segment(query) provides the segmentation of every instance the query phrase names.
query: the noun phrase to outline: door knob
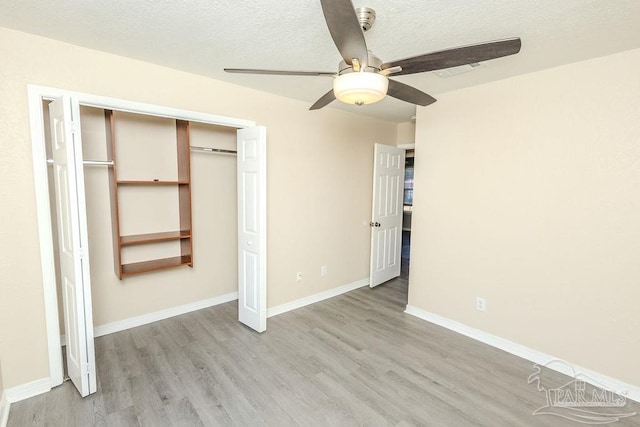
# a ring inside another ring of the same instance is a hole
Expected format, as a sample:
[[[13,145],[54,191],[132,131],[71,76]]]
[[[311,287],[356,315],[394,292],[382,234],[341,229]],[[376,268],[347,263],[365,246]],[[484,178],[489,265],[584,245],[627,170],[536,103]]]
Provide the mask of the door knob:
[[[371,222],[368,224],[372,227],[379,227],[382,225],[378,222]]]

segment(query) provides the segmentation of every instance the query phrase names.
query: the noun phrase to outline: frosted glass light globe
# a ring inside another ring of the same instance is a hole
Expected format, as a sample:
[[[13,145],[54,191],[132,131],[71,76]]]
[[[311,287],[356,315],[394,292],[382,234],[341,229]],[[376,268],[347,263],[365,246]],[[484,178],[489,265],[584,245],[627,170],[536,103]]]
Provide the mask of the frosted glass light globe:
[[[370,72],[352,72],[340,75],[334,79],[333,86],[334,95],[337,99],[345,103],[359,105],[371,104],[379,101],[385,97],[388,89],[388,78],[378,73]]]

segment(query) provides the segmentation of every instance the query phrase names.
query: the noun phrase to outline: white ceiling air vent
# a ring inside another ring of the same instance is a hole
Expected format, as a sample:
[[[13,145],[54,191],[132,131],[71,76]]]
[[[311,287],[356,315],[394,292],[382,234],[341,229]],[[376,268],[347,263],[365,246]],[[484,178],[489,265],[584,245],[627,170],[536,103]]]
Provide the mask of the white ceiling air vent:
[[[434,73],[443,78],[446,78],[465,73],[473,70],[480,67],[484,67],[484,64],[478,63],[472,63],[459,66],[434,71]]]

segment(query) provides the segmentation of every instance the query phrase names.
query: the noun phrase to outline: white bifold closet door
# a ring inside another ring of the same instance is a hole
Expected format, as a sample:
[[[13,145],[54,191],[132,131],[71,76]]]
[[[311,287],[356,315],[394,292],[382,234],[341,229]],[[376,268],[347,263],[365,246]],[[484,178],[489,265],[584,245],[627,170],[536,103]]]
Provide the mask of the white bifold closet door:
[[[238,196],[238,261],[239,301],[238,305],[239,321],[259,332],[266,331],[267,305],[267,286],[266,203],[266,128],[259,126],[251,128],[239,129],[237,133],[237,174]]]
[[[68,374],[71,380],[83,397],[95,392],[97,387],[96,378],[93,325],[89,265],[83,162],[80,128],[79,106],[76,100],[67,96],[63,96],[49,104],[52,144],[58,237],[58,247],[61,273],[65,324]]]
[[[370,287],[374,287],[400,275],[401,267],[401,251],[403,208],[404,174],[405,150],[394,146],[375,144],[372,220],[370,275]]]

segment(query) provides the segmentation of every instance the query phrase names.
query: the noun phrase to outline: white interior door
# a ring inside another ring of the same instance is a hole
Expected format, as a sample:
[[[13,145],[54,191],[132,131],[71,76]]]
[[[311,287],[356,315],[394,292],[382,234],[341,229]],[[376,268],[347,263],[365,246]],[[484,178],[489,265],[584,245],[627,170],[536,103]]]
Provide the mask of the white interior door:
[[[59,241],[58,245],[63,294],[68,374],[73,383],[83,397],[95,392],[97,387],[96,379],[94,342],[88,250],[85,196],[80,130],[79,104],[67,95],[52,102],[49,106],[52,143],[57,222]]]
[[[237,170],[238,200],[238,243],[239,321],[259,332],[266,331],[267,297],[266,240],[266,127],[254,127],[237,130]]]
[[[372,219],[370,224],[372,228],[371,238],[370,287],[374,287],[400,275],[401,263],[401,253],[404,177],[405,149],[375,143]]]

